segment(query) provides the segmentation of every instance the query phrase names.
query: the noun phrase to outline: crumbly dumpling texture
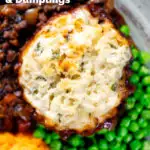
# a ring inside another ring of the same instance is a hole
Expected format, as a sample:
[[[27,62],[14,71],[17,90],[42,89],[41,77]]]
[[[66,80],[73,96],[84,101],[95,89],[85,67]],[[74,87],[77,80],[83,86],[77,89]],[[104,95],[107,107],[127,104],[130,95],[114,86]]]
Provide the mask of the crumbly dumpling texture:
[[[98,24],[98,18],[94,18],[86,7],[79,7],[71,12],[62,14],[54,17],[36,34],[32,41],[25,46],[22,56],[22,64],[20,71],[19,81],[23,88],[26,100],[34,107],[38,113],[45,117],[45,124],[50,127],[53,127],[58,130],[76,130],[81,132],[87,129],[94,128],[105,120],[110,112],[121,103],[122,98],[118,86],[119,86],[119,82],[123,74],[123,69],[127,64],[131,57],[130,49],[127,40],[121,36],[110,21],[106,20],[102,23]]]

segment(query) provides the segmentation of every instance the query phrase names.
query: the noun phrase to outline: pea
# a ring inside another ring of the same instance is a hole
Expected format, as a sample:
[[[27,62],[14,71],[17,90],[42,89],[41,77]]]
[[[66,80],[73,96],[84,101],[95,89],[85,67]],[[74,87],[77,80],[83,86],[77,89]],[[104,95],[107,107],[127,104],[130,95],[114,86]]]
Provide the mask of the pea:
[[[34,131],[33,135],[34,137],[43,139],[44,138],[46,134],[44,130],[45,129],[38,128]]]
[[[134,97],[137,101],[144,93],[142,89],[136,89],[136,91],[134,93]]]
[[[44,139],[44,140],[46,144],[50,144],[51,142],[51,140],[52,138],[50,134],[47,134]]]
[[[119,135],[117,136],[115,137],[117,138],[115,138],[117,142],[121,142],[123,139],[123,137]]]
[[[133,108],[135,104],[135,98],[131,97],[130,97],[126,99],[126,109],[128,109],[128,110]]]
[[[99,149],[102,150],[107,150],[108,148],[108,144],[106,140],[102,139],[101,139],[99,143]]]
[[[150,136],[150,125],[149,125],[145,128],[143,128],[143,129],[145,133],[145,137]]]
[[[141,104],[147,108],[150,108],[150,94],[145,94],[141,96],[141,101],[140,99]]]
[[[136,132],[135,135],[135,139],[140,140],[145,137],[145,130],[140,130]]]
[[[122,144],[120,147],[120,150],[127,150],[127,148],[126,144]]]
[[[140,83],[137,84],[137,89],[142,90],[143,89],[143,85]]]
[[[77,150],[77,148],[73,147],[74,148],[69,148],[65,150]]]
[[[143,105],[142,105],[139,103],[138,102],[135,106],[136,111],[139,113],[143,110]]]
[[[123,118],[120,125],[123,127],[128,127],[131,121],[129,117],[124,117],[126,118]]]
[[[75,147],[71,147],[67,145],[63,145],[62,150],[77,150],[77,148]]]
[[[87,138],[91,139],[95,137],[95,134],[91,134],[93,135],[87,136]]]
[[[147,120],[143,118],[139,118],[138,123],[138,125],[142,128],[146,128],[148,125],[148,121]]]
[[[120,142],[117,142],[115,141],[110,144],[110,149],[113,150],[120,150],[121,148]]]
[[[146,91],[149,95],[150,93],[150,86],[146,87]]]
[[[123,137],[126,136],[128,132],[127,128],[123,127],[120,127],[118,130],[118,136],[119,136]]]
[[[129,36],[130,34],[130,30],[128,26],[127,25],[123,25],[120,27],[120,31],[126,36]]]
[[[83,147],[85,144],[85,142],[81,137],[80,142],[80,147]],[[95,138],[94,137],[94,139],[95,139]],[[95,141],[95,143],[96,143],[96,142]]]
[[[131,96],[127,98],[127,102],[128,101],[136,102],[136,99],[132,96]]]
[[[117,145],[116,145],[112,147],[113,149],[111,150],[121,150],[121,146]]]
[[[110,142],[114,140],[115,136],[115,132],[113,131],[111,131],[106,134],[105,135],[106,139]]]
[[[50,146],[51,148],[51,150],[61,150],[62,144],[59,140],[56,140],[52,141]]]
[[[124,142],[127,143],[129,143],[132,139],[133,138],[131,134],[127,134],[124,138]]]
[[[141,115],[144,119],[149,120],[150,120],[150,110],[143,110]]]
[[[149,86],[150,84],[150,76],[147,76],[142,79],[142,84],[145,86]]]
[[[145,76],[149,74],[149,69],[147,67],[143,66],[142,66],[139,71],[139,75],[141,76]]]
[[[75,136],[70,137],[68,141],[70,145],[75,146],[73,147],[77,147],[80,146],[81,142],[81,137],[77,135],[73,135]]]
[[[129,113],[128,111],[128,116],[129,116],[131,120],[136,120],[137,119],[139,114],[136,110],[137,109],[135,109],[131,110]]]
[[[53,132],[52,132],[51,136],[52,140],[56,140],[60,139],[60,137],[57,133]]]
[[[128,131],[135,132],[139,130],[139,128],[138,124],[134,121],[132,121],[129,126],[128,128],[130,130]]]
[[[141,63],[141,64],[145,64],[149,62],[150,60],[150,54],[148,52],[144,51],[140,51],[140,54],[139,59]]]
[[[99,150],[97,145],[93,145],[89,147],[88,150]]]
[[[137,49],[133,47],[131,50],[132,50],[132,54],[134,59],[138,58],[140,55],[139,49],[138,51]]]
[[[45,129],[44,125],[40,124],[39,125],[38,123],[37,128],[44,129]]]
[[[140,67],[140,63],[137,61],[133,61],[130,67],[132,70],[137,72],[138,71]]]
[[[108,129],[104,129],[106,128],[100,130],[96,133],[99,135],[102,135],[107,133],[108,131]]]
[[[140,150],[142,146],[141,142],[139,140],[135,140],[130,143],[131,150]]]
[[[135,85],[139,82],[140,78],[137,74],[133,74],[130,78],[130,80],[129,78],[130,83],[135,84]]]

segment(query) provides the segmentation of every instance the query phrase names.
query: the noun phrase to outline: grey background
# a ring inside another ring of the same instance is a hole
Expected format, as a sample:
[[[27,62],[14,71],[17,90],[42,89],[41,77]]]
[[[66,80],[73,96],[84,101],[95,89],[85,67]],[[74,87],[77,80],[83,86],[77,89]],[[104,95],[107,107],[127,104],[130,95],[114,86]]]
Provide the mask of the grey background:
[[[150,52],[150,0],[115,0],[115,6],[120,12],[124,17],[127,23],[130,27],[131,31],[131,35],[133,39],[136,44],[140,49],[141,50],[145,50]]]

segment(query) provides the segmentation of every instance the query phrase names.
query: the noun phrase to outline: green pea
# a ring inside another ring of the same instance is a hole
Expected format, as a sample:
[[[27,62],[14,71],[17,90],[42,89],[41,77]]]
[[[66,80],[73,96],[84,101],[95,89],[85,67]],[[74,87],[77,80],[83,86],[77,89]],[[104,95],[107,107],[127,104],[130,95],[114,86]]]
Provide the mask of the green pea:
[[[145,119],[150,120],[150,110],[143,110],[141,116]]]
[[[128,109],[128,110],[133,108],[135,104],[135,98],[134,97],[130,97],[126,99],[126,109]]]
[[[92,135],[85,137],[91,139],[95,137],[95,134],[92,134]]]
[[[33,135],[34,137],[43,139],[45,136],[46,135],[45,130],[41,128],[37,128],[34,132]]]
[[[128,131],[135,132],[139,130],[139,128],[138,124],[134,121],[132,121],[129,126],[128,128],[130,130]]]
[[[142,128],[146,128],[148,125],[148,121],[147,120],[143,118],[139,118],[138,123],[138,125]]]
[[[135,84],[135,85],[139,82],[140,78],[137,74],[133,74],[130,78],[130,80],[129,78],[130,83]]]
[[[147,64],[150,60],[150,54],[148,52],[144,51],[140,51],[140,54],[139,59],[142,65],[143,64]]]
[[[142,89],[136,89],[136,91],[134,93],[134,97],[136,100],[140,100],[139,99],[144,93]]]
[[[51,149],[52,150],[61,150],[62,146],[62,144],[59,140],[55,140],[53,141],[52,141],[50,145]]]
[[[127,148],[126,144],[122,144],[120,147],[120,150],[127,150]]]
[[[139,71],[139,75],[141,76],[145,76],[149,74],[149,69],[147,67],[143,66],[142,66]]]
[[[143,95],[142,95],[140,100],[141,104],[147,108],[150,108],[150,94],[145,94]]]
[[[121,146],[117,145],[112,147],[113,149],[111,150],[121,150]]]
[[[69,148],[65,150],[77,150],[77,148],[73,147],[74,148]]]
[[[52,132],[51,136],[52,140],[56,140],[60,139],[60,137],[57,133],[53,132]]]
[[[132,96],[131,96],[127,98],[127,102],[128,101],[136,102],[136,99]]]
[[[102,139],[101,139],[99,143],[99,149],[102,150],[107,150],[108,148],[108,144],[106,140]]]
[[[80,147],[83,147],[85,144],[85,142],[81,137],[80,142]],[[94,139],[95,139],[95,138],[94,137]],[[95,141],[95,143],[96,143],[96,142]]]
[[[121,148],[120,142],[117,142],[115,141],[110,144],[110,149],[113,150],[120,150]]]
[[[93,145],[89,147],[88,150],[99,150],[99,149],[97,145]]]
[[[150,86],[146,87],[146,91],[149,95],[150,93]]]
[[[133,71],[138,71],[140,67],[140,63],[137,61],[133,61],[130,67]]]
[[[145,137],[145,130],[140,130],[136,132],[135,135],[135,139],[140,140]]]
[[[123,127],[120,127],[118,130],[118,136],[119,136],[123,137],[126,136],[128,132],[127,128]]]
[[[44,139],[44,140],[46,144],[50,144],[52,139],[51,135],[50,134],[46,134],[45,138]]]
[[[133,138],[131,134],[127,134],[124,138],[124,142],[127,143],[129,143],[132,139]]]
[[[113,131],[111,131],[105,134],[105,138],[110,142],[114,140],[115,136],[115,132]]]
[[[135,140],[130,143],[131,150],[140,150],[142,146],[141,142],[139,140]]]
[[[73,135],[75,136],[70,137],[68,141],[70,145],[75,146],[73,147],[77,147],[80,146],[81,142],[81,137],[77,135]]]
[[[142,83],[138,83],[137,85],[137,89],[142,90],[143,88],[143,87]]]
[[[123,25],[120,27],[120,31],[126,36],[129,36],[130,34],[130,30],[128,26],[127,25]]]
[[[120,125],[123,127],[128,127],[131,121],[129,117],[124,117],[126,118],[123,118]]]
[[[131,120],[136,120],[137,119],[139,114],[136,110],[137,109],[134,109],[128,112],[128,116],[129,116]]]
[[[143,128],[143,129],[145,133],[145,137],[150,136],[150,125],[149,125],[145,128]]]
[[[132,49],[132,54],[134,59],[138,58],[140,55],[139,49],[138,51],[136,48],[132,48],[131,51]]]
[[[108,131],[108,129],[107,129],[103,128],[105,129],[101,129],[95,134],[101,135],[106,134]]]
[[[124,139],[122,138],[124,137],[120,136],[117,135],[115,139],[116,139],[117,142],[120,142]]]
[[[135,106],[136,111],[139,113],[143,110],[143,105],[142,105],[139,103],[138,102]]]
[[[150,84],[150,76],[147,76],[142,79],[142,84],[145,86],[149,86]]]
[[[75,147],[70,147],[70,146],[63,144],[62,146],[62,150],[68,150],[73,148]]]
[[[44,129],[45,129],[44,125],[40,124],[39,125],[38,123],[37,128]]]

